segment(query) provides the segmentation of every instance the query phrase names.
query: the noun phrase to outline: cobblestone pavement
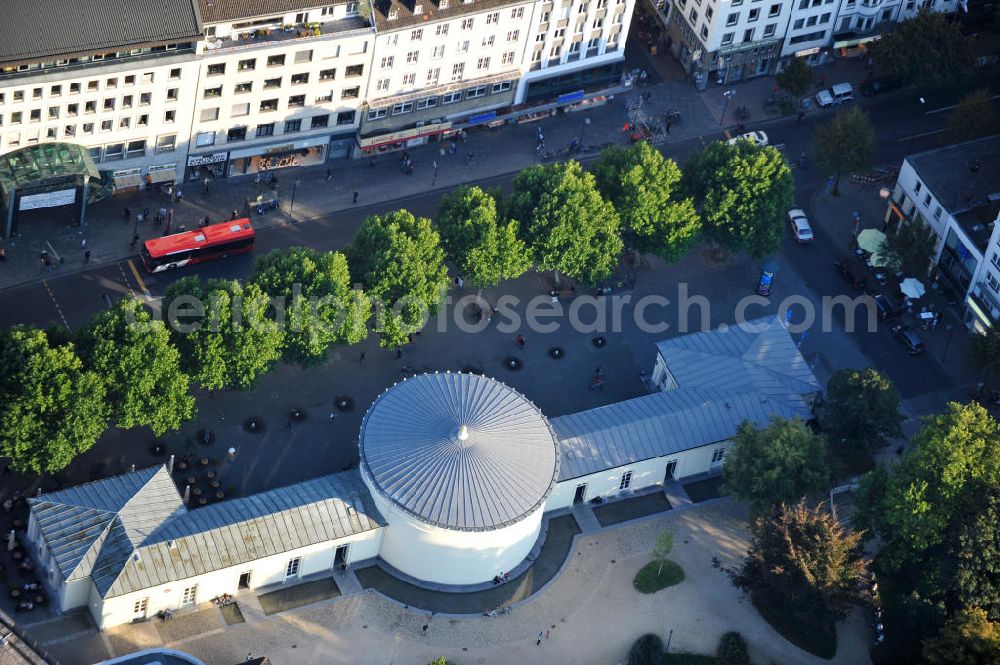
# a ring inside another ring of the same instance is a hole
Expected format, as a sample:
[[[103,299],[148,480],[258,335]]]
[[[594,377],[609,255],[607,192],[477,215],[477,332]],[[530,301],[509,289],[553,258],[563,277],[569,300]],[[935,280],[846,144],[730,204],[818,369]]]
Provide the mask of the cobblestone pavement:
[[[367,592],[231,627],[214,629],[171,642],[169,646],[185,650],[212,664],[240,662],[250,653],[256,656],[267,655],[275,665],[334,664],[423,664],[442,654],[451,662],[480,664],[543,663],[554,665],[602,665],[624,662],[629,645],[642,633],[655,632],[665,639],[672,629],[671,650],[713,654],[722,633],[737,629],[747,640],[753,660],[761,663],[859,665],[869,663],[865,623],[857,614],[838,627],[838,655],[828,662],[802,652],[775,633],[732,587],[724,573],[711,565],[716,555],[724,566],[736,564],[746,546],[745,511],[732,500],[725,499],[578,536],[571,558],[557,578],[536,597],[517,606],[512,614],[498,617],[435,616],[406,609],[375,594]],[[687,579],[676,586],[646,597],[633,590],[630,580],[648,560],[655,538],[665,528],[673,529],[676,545],[671,557],[683,566]],[[110,630],[105,641],[117,655],[144,647],[149,637],[147,624]],[[535,644],[539,630],[548,633],[539,646]],[[429,626],[426,637],[420,633],[423,624]],[[84,663],[70,658],[64,665]]]

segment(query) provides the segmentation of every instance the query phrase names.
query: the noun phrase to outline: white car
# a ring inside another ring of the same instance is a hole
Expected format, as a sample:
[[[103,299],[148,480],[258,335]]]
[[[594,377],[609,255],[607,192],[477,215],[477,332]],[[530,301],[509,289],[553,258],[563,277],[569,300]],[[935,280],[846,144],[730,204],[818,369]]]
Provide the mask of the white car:
[[[817,104],[822,108],[827,108],[831,106],[844,103],[849,102],[854,100],[853,89],[851,85],[847,83],[834,84],[830,89],[820,90],[815,96]]]
[[[761,131],[756,131],[745,133],[730,139],[726,142],[730,145],[736,145],[737,142],[743,140],[748,140],[753,142],[757,146],[767,146],[769,143],[769,139],[765,132]]]
[[[813,242],[814,238],[811,226],[803,210],[799,209],[793,209],[788,212],[788,217],[792,231],[796,241],[801,244]]]

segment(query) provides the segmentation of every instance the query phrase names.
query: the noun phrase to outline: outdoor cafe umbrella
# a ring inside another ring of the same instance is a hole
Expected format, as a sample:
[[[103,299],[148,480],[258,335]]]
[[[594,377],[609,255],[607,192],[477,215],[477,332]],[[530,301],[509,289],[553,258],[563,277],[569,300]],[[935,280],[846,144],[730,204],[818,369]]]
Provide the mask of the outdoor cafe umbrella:
[[[857,244],[859,248],[871,254],[877,254],[886,237],[884,233],[876,229],[864,229],[857,237]]]
[[[907,277],[900,283],[900,289],[903,294],[909,298],[913,299],[917,299],[923,296],[926,291],[925,287],[921,281],[915,278]]]

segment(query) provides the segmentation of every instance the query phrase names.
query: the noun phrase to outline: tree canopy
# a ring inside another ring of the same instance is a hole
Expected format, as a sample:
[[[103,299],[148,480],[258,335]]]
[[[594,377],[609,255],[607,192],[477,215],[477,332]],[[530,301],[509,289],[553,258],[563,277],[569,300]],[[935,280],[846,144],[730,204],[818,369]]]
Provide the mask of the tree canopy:
[[[724,459],[723,472],[725,487],[734,495],[750,502],[755,511],[760,512],[782,503],[791,504],[812,493],[826,489],[829,478],[823,441],[799,421],[774,417],[766,428],[759,428],[748,420],[741,424]]]
[[[936,234],[929,226],[917,218],[910,221],[901,223],[894,233],[889,233],[881,246],[879,253],[884,257],[887,267],[894,271],[901,272],[906,276],[921,279],[927,279],[932,264],[936,242]]]
[[[470,283],[481,287],[494,286],[503,280],[516,278],[528,270],[532,264],[526,244],[519,238],[519,223],[513,220],[501,221],[499,217],[498,193],[486,192],[477,186],[463,186],[442,197],[436,222],[441,235],[441,242],[449,258]]]
[[[623,246],[619,233],[619,217],[613,206],[598,192],[593,174],[584,172],[578,162],[571,162],[531,166],[521,171],[514,177],[511,204],[512,213],[521,221],[521,232],[532,252],[537,266],[542,270],[553,270],[589,284],[595,284],[609,277],[617,265]]]
[[[282,356],[284,339],[283,327],[269,315],[270,302],[258,284],[251,282],[244,285],[236,280],[212,280],[204,285],[198,277],[185,277],[169,286],[164,297],[165,311],[169,311],[171,303],[184,296],[204,304],[206,317],[190,330],[183,328],[186,321],[168,322],[174,344],[181,351],[181,365],[201,387],[210,390],[230,389],[247,390],[254,386],[258,377],[270,370]]]
[[[829,121],[820,125],[816,130],[814,137],[815,159],[819,167],[834,174],[833,194],[838,194],[841,174],[865,171],[870,167],[875,143],[874,129],[866,113],[856,106],[840,111]]]
[[[913,437],[912,446],[888,472],[876,472],[867,476],[859,494],[861,512],[887,544],[883,554],[887,562],[898,567],[908,560],[914,560],[929,548],[941,545],[954,516],[960,514],[960,508],[969,500],[980,506],[987,488],[1000,488],[1000,424],[978,403],[963,404],[951,403],[945,413],[927,417],[923,428]]]
[[[898,392],[889,378],[871,367],[863,370],[845,369],[838,370],[830,379],[821,412],[824,430],[834,448],[843,447],[871,453],[888,445],[890,439],[902,436],[901,425],[904,419],[899,411],[900,399]]]
[[[977,608],[969,608],[961,611],[944,625],[938,635],[924,640],[923,647],[923,655],[928,665],[993,665],[1000,661],[1000,624],[989,621],[984,610]]]
[[[364,340],[367,335],[367,322],[371,315],[371,302],[365,293],[353,287],[346,257],[338,252],[320,252],[310,248],[294,247],[287,250],[274,250],[256,260],[250,280],[270,299],[277,299],[280,304],[271,314],[284,330],[284,359],[305,366],[323,363],[330,346],[334,344],[353,344]],[[274,333],[263,329],[266,338]],[[251,316],[255,304],[251,301]],[[262,344],[266,339],[258,339]]]
[[[785,508],[771,519],[757,518],[751,526],[749,553],[739,568],[730,572],[733,583],[738,587],[753,594],[758,594],[769,603],[787,607],[791,611],[809,608],[821,609],[838,619],[846,616],[853,604],[860,601],[866,570],[859,546],[861,535],[844,528],[822,505],[812,508],[801,502]]]
[[[705,231],[709,238],[730,249],[746,251],[755,257],[763,257],[775,251],[781,244],[784,232],[785,216],[792,204],[794,183],[791,171],[783,155],[772,147],[759,147],[748,141],[740,141],[733,145],[720,142],[712,142],[705,149],[691,157],[684,171],[684,189],[699,204]]]
[[[984,335],[973,335],[970,346],[969,361],[974,368],[1000,374],[1000,327],[992,326]]]
[[[796,57],[791,57],[782,72],[777,73],[775,78],[778,85],[790,94],[798,98],[803,97],[809,90],[812,84],[813,78],[813,71],[811,66],[802,58]]]
[[[667,261],[675,261],[683,256],[700,235],[701,221],[691,198],[684,197],[680,185],[682,174],[676,163],[645,142],[639,142],[626,149],[616,145],[603,151],[593,170],[597,184],[603,196],[615,206],[621,218],[622,231],[626,246],[642,253],[652,253]]]
[[[995,110],[991,91],[987,88],[981,88],[962,97],[958,104],[949,115],[947,124],[949,136],[953,142],[959,143],[994,134],[1000,131],[1000,121]]]
[[[85,365],[104,381],[106,398],[111,417],[121,429],[148,425],[156,436],[177,428],[195,415],[195,401],[190,392],[190,378],[181,368],[180,354],[171,342],[170,334],[162,321],[153,319],[143,304],[135,298],[121,298],[110,310],[97,314],[80,334],[79,351]]]
[[[44,331],[18,326],[0,333],[0,452],[10,460],[10,466],[17,471],[34,473],[55,472],[67,466],[75,456],[90,449],[107,426],[108,410],[105,397],[105,383],[95,371],[86,370],[71,343],[52,344]]]
[[[960,24],[951,20],[950,14],[937,12],[922,7],[917,16],[895,26],[894,30],[884,33],[879,40],[870,44],[872,56],[880,70],[888,75],[897,77],[907,83],[917,83],[922,85],[952,83],[964,80],[973,69],[972,39],[963,34]]]
[[[408,335],[420,331],[429,316],[435,314],[449,286],[449,280],[439,235],[428,218],[417,218],[404,209],[381,215],[376,215],[366,218],[347,250],[348,260],[354,275],[363,282],[369,294],[378,301],[380,310],[377,314],[375,328],[383,347],[392,348],[408,343]]]

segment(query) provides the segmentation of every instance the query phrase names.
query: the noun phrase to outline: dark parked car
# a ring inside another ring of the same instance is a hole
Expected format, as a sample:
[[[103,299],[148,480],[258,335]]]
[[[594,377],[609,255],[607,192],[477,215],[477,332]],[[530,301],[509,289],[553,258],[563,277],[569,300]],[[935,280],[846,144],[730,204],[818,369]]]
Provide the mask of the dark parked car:
[[[867,279],[866,274],[862,266],[856,261],[849,259],[839,259],[834,262],[835,267],[852,289],[860,291],[864,290],[867,285]]]
[[[895,319],[898,315],[898,310],[889,300],[886,296],[879,294],[874,296],[874,300],[879,320],[885,322]]]
[[[896,77],[890,76],[885,76],[868,80],[861,85],[862,94],[867,97],[873,96],[901,88],[903,84],[902,80]]]
[[[907,326],[897,325],[892,328],[892,334],[901,344],[906,352],[911,355],[921,355],[924,351],[924,343],[916,332]]]

